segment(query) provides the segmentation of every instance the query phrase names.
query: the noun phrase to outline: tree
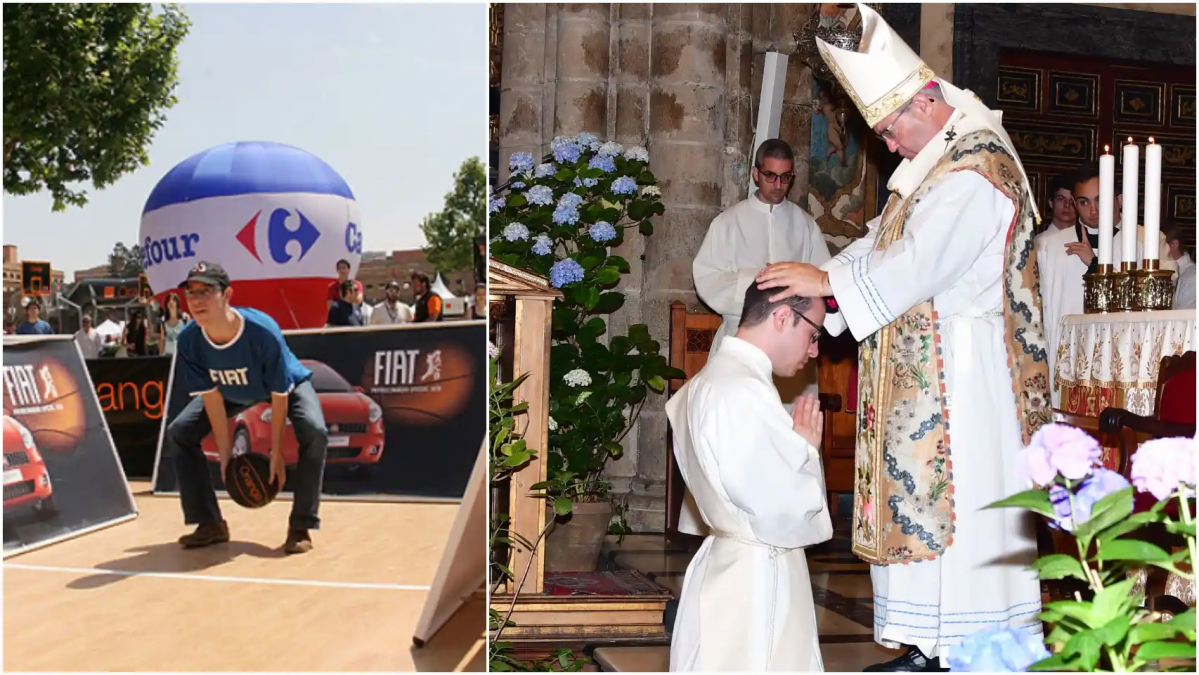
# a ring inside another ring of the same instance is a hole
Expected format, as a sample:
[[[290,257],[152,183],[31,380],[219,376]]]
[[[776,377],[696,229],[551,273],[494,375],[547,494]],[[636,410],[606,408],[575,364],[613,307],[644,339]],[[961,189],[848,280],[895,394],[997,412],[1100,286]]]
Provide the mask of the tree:
[[[484,167],[478,157],[472,157],[464,162],[458,172],[454,174],[454,189],[445,195],[445,207],[443,211],[428,215],[420,225],[428,243],[423,249],[427,259],[437,270],[444,271],[468,270],[472,268],[474,257],[474,242],[476,237],[484,234],[486,225],[486,177]]]
[[[173,5],[164,5],[156,15],[150,4],[38,4],[6,3],[3,14],[4,70],[3,167],[5,192],[19,196],[49,189],[57,212],[87,203],[87,192],[76,185],[88,181],[99,190],[148,162],[148,144],[165,120],[165,111],[176,103],[177,67],[176,50],[191,26],[184,12]]]
[[[109,272],[112,277],[119,278],[135,278],[143,271],[141,247],[135,244],[132,248],[126,247],[124,243],[118,241],[109,257]]]

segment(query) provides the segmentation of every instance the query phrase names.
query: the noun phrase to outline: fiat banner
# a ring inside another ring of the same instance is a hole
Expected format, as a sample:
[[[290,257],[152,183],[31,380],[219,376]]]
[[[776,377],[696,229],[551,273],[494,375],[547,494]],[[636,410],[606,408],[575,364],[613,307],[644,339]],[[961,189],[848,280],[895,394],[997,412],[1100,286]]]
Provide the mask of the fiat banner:
[[[486,323],[479,320],[449,323],[288,331],[283,334],[292,352],[312,374],[311,380],[319,400],[329,436],[322,494],[333,497],[461,500],[486,427]],[[232,452],[271,455],[271,405],[265,401],[231,416]],[[176,493],[175,460],[166,441],[165,429],[189,401],[186,392],[180,391],[177,362],[169,387],[166,421],[160,439],[154,481],[155,493]],[[289,473],[284,492],[293,484],[299,448],[290,424],[284,432],[282,451]],[[220,490],[219,455],[211,433],[202,442],[214,483]]]
[[[69,336],[37,338],[5,337],[3,371],[3,537],[5,557],[135,517],[136,508],[80,351]]]

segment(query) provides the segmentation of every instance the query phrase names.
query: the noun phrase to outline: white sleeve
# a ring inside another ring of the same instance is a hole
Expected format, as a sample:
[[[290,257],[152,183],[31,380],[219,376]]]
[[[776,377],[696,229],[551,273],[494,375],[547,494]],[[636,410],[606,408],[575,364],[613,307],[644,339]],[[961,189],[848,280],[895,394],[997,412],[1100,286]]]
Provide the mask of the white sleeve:
[[[821,270],[828,271],[837,266],[848,264],[869,253],[877,240],[878,228],[881,222],[881,215],[868,222],[866,235],[854,241],[820,266]],[[840,313],[826,315],[823,327],[826,333],[833,336],[838,336],[846,330],[847,326],[844,316]]]
[[[831,528],[827,508],[827,501],[817,451],[792,429],[785,414],[772,414],[768,405],[778,406],[777,393],[763,383],[757,386],[748,382],[743,386],[713,391],[695,437],[721,444],[718,453],[718,479],[733,505],[748,516],[754,536],[767,544],[788,548],[812,545],[831,538]]]
[[[956,282],[974,265],[993,238],[1004,234],[1014,215],[1014,203],[975,171],[963,170],[945,178],[913,211],[905,227],[903,237],[886,248],[829,270],[829,281],[842,316],[856,339],[861,340],[894,321],[916,305],[931,298]]]
[[[756,278],[759,269],[738,269],[736,262],[736,252],[732,235],[732,225],[724,214],[714,219],[693,262],[693,276],[697,294],[701,300],[719,314],[729,316],[740,316],[746,291]]]

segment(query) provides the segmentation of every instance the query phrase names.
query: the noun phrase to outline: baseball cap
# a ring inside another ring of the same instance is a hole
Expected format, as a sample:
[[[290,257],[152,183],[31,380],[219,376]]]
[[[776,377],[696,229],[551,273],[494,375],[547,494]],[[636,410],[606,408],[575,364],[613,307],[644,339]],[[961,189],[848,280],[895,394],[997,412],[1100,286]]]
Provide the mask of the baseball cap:
[[[186,287],[187,283],[194,281],[211,286],[216,286],[222,289],[230,287],[230,280],[228,275],[220,265],[202,260],[189,271],[183,286]]]
[[[395,280],[390,280],[385,284],[384,288],[392,288],[401,289],[401,285]]]

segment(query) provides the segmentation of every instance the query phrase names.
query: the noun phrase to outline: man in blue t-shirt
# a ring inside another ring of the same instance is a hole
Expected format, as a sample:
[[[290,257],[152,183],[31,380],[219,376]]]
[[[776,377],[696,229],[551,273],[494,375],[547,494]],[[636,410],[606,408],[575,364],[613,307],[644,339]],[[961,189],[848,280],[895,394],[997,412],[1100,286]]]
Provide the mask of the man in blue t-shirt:
[[[25,308],[26,316],[26,320],[17,325],[15,330],[15,334],[20,335],[53,335],[53,330],[46,321],[40,319],[40,314],[41,306],[39,301],[35,299],[31,299]]]
[[[281,448],[286,424],[290,419],[300,449],[295,475],[294,498],[284,550],[288,553],[305,553],[313,548],[309,530],[319,528],[318,512],[328,436],[319,399],[311,383],[312,374],[292,355],[276,322],[259,310],[232,307],[229,276],[219,265],[202,261],[189,271],[185,292],[193,321],[179,335],[177,345],[177,385],[194,398],[167,427],[167,440],[174,453],[185,522],[198,528],[178,541],[186,548],[202,547],[229,541],[228,525],[222,518],[201,442],[211,431],[219,452],[222,477],[233,451],[228,419],[254,404],[271,402],[271,476],[282,487],[287,474]]]

